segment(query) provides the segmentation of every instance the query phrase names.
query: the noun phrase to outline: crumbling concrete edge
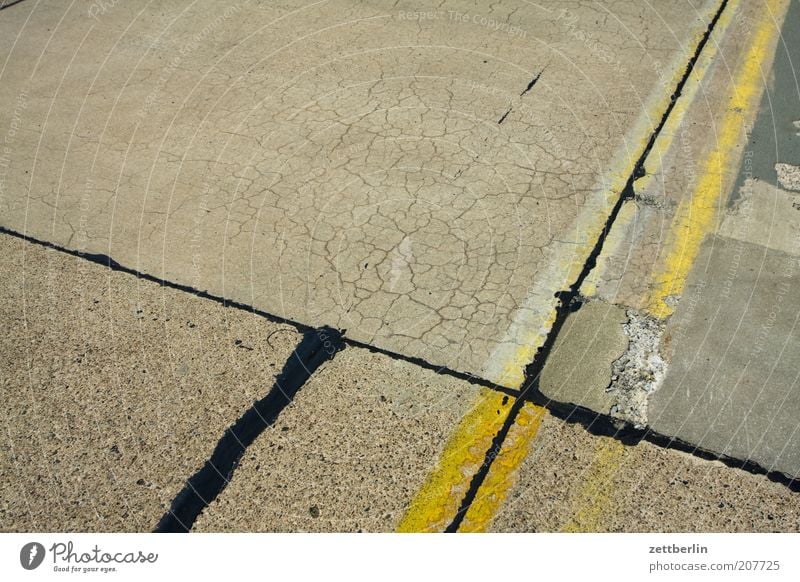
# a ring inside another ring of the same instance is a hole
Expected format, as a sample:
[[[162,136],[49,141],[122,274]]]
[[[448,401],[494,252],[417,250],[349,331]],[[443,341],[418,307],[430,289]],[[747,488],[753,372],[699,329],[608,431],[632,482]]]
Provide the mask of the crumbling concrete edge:
[[[632,424],[635,428],[642,429],[648,425],[647,409],[649,397],[660,388],[666,375],[667,361],[661,350],[661,341],[666,325],[665,321],[633,309],[626,309],[628,322],[622,327],[629,340],[626,352],[612,363],[612,378],[606,390],[616,400],[609,414]]]

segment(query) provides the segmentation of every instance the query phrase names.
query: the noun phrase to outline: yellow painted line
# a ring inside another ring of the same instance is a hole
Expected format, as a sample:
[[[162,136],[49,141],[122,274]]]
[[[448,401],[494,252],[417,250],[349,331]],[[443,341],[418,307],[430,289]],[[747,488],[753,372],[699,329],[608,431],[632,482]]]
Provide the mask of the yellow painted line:
[[[746,121],[754,116],[763,85],[764,67],[773,53],[773,47],[780,31],[776,22],[787,6],[786,0],[764,0],[760,18],[743,61],[737,72],[728,100],[727,108],[718,132],[716,144],[705,160],[701,177],[691,197],[679,204],[668,235],[665,256],[661,269],[654,278],[653,287],[646,302],[646,310],[660,319],[669,316],[674,308],[669,299],[682,293],[690,270],[700,250],[700,246],[706,235],[717,227],[717,209],[722,195],[735,176]]]
[[[716,58],[719,51],[720,43],[739,8],[740,0],[729,0],[728,4],[720,16],[715,27],[702,52],[696,62],[682,90],[680,99],[676,102],[670,115],[647,156],[646,165],[647,174],[636,182],[636,191],[641,192],[647,191],[662,165],[662,161],[672,145],[681,125],[685,120],[687,111],[695,101],[702,82]]]
[[[647,108],[632,131],[634,147],[627,143],[625,148],[618,153],[610,167],[614,169],[603,179],[600,197],[585,205],[575,225],[576,232],[581,234],[577,247],[566,253],[557,253],[557,259],[540,279],[547,285],[552,280],[575,280],[583,266],[583,262],[593,248],[597,237],[605,226],[608,212],[627,182],[648,142],[654,126],[668,106],[670,96],[661,94],[650,98]],[[532,405],[525,405],[491,467],[458,531],[485,531],[516,480],[519,468],[539,427],[544,410]],[[510,335],[529,339],[513,327],[531,330],[530,341],[519,342],[512,354],[502,353],[499,377],[492,377],[504,385],[520,386],[522,379],[522,371],[533,358],[555,316],[555,304],[548,304],[549,311],[542,313],[542,308],[530,303],[521,312],[530,314],[514,322]],[[672,68],[672,86],[676,85],[686,69],[676,60]],[[540,303],[548,293],[531,294],[529,298]],[[695,37],[695,44],[700,41],[703,32],[699,30]],[[545,323],[536,328],[536,317]],[[717,4],[709,14],[717,12]]]
[[[546,410],[527,402],[521,409],[486,477],[475,499],[468,510],[459,528],[459,532],[485,532],[493,518],[505,500],[510,489],[516,482],[520,466],[528,454],[530,445],[538,431]]]
[[[557,313],[555,304],[550,304],[548,312],[542,316],[543,321],[539,329],[534,328],[523,335],[522,339],[516,347],[502,359],[501,374],[497,379],[499,384],[514,389],[520,389],[524,382],[524,370],[533,360],[537,351],[543,344],[549,330],[555,321]]]
[[[483,462],[495,436],[502,427],[511,410],[514,398],[494,390],[482,388],[472,409],[464,417],[451,435],[437,464],[413,499],[408,509],[397,528],[397,532],[442,532],[454,520],[471,482]],[[526,336],[529,342],[527,348],[519,348],[506,366],[512,368],[525,366],[528,350],[536,351],[543,343],[548,330],[544,329]],[[524,378],[520,377],[515,387],[520,388]],[[536,422],[532,429],[531,439],[538,426]],[[543,414],[544,408],[534,407]]]
[[[442,532],[452,522],[467,491],[472,478],[482,464],[493,439],[502,426],[512,406],[513,398],[491,389],[482,388],[474,407],[461,421],[446,445],[438,465],[423,484],[397,528],[398,532]]]
[[[738,158],[737,151],[748,117],[754,115],[762,86],[762,73],[779,30],[775,22],[787,6],[784,0],[768,0],[731,90],[715,148],[705,161],[701,178],[691,198],[680,203],[672,224],[663,269],[656,278],[656,285],[647,302],[650,313],[663,319],[673,311],[667,300],[669,296],[681,293],[690,269],[696,258],[703,239],[716,225],[716,210],[726,182],[732,178]],[[603,439],[598,443],[594,461],[588,470],[576,499],[572,517],[562,528],[567,532],[595,532],[605,530],[604,518],[613,506],[616,477],[624,460],[625,446],[613,439]],[[637,189],[645,190],[650,186],[648,182],[672,144],[679,123],[683,121],[687,107],[695,97],[700,83],[717,51],[717,42],[710,42],[707,46],[711,51],[699,60],[682,95],[683,102],[678,102],[647,159],[648,176],[637,182]],[[715,29],[714,35],[725,33],[739,2],[730,5],[718,22],[719,32]],[[594,293],[594,281],[591,277],[585,292]],[[616,228],[633,219],[632,210]],[[597,265],[602,268],[602,256]]]
[[[646,159],[645,164],[647,174],[635,182],[634,187],[637,193],[652,191],[663,161],[672,145],[681,125],[685,121],[687,112],[698,96],[699,89],[718,53],[720,43],[732,21],[740,5],[740,0],[729,0],[727,7],[720,16],[712,33],[696,62],[684,86],[679,99],[674,106]],[[607,272],[608,260],[619,251],[637,214],[635,203],[629,201],[624,204],[609,234],[595,267],[585,279],[580,291],[583,296],[589,298],[597,296],[597,285]],[[699,42],[699,36],[695,40]]]
[[[625,446],[618,441],[608,438],[601,438],[595,449],[595,456],[591,465],[587,470],[579,493],[575,502],[572,517],[561,529],[565,532],[596,532],[605,530],[603,517],[612,509],[617,475],[624,460]]]
[[[553,295],[576,279],[606,225],[607,218],[645,149],[653,132],[670,103],[671,93],[664,87],[675,87],[686,71],[687,55],[682,53],[675,56],[672,62],[663,66],[670,74],[664,76],[648,97],[624,141],[607,164],[609,171],[590,189],[593,193],[582,205],[578,216],[567,231],[574,239],[552,247],[553,261],[537,275],[522,306],[518,310],[504,340],[498,344],[484,371],[484,377],[502,386],[516,388],[521,385],[525,368],[534,358],[538,345],[534,340],[545,334],[554,319],[557,302]],[[693,50],[705,34],[705,29],[698,28],[689,42]],[[706,22],[711,20],[721,4],[721,0],[707,7]]]
[[[555,249],[555,260],[539,275],[523,305],[518,311],[505,338],[492,353],[485,371],[485,378],[516,390],[523,384],[525,367],[532,361],[552,325],[556,312],[553,291],[562,289],[564,282],[575,280],[606,222],[609,210],[615,202],[648,142],[654,127],[669,103],[670,95],[654,92],[631,131],[631,137],[618,151],[609,165],[612,170],[599,182],[596,195],[585,203],[571,231],[576,233],[576,240]],[[440,461],[412,501],[397,529],[402,532],[420,532],[443,531],[453,520],[473,477],[482,463],[494,437],[503,424],[511,407],[510,400],[503,406],[504,395],[483,389],[476,404],[457,427],[446,445]],[[519,436],[506,442],[499,452],[473,504],[459,530],[480,530],[486,527],[505,497],[536,433],[544,410],[538,407],[525,405],[512,427]],[[673,87],[685,70],[679,55],[671,65]]]

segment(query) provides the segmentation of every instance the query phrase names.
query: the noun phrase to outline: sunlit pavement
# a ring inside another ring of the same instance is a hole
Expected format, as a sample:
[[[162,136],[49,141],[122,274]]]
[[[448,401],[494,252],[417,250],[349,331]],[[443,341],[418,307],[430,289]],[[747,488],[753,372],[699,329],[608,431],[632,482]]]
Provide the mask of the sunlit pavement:
[[[800,251],[800,98],[796,83],[798,3],[781,0],[630,3],[551,2],[492,5],[457,0],[432,9],[414,2],[231,3],[182,2],[81,4],[28,0],[0,10],[0,43],[5,59],[0,75],[0,212],[3,297],[2,383],[7,410],[3,440],[0,528],[5,531],[792,531],[800,529],[794,478],[800,471],[797,262]]]

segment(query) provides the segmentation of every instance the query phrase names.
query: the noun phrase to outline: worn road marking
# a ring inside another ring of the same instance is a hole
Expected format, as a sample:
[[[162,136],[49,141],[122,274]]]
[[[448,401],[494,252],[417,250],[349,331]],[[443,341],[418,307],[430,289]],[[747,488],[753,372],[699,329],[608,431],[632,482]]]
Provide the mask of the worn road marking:
[[[777,23],[788,5],[785,0],[764,0],[765,5],[745,57],[736,74],[735,81],[730,90],[727,109],[720,126],[715,148],[708,155],[704,163],[700,179],[691,197],[680,202],[671,226],[666,245],[666,255],[660,271],[654,278],[654,284],[647,301],[647,310],[656,317],[665,318],[673,312],[674,306],[669,299],[682,293],[690,270],[700,250],[700,246],[706,235],[713,231],[717,223],[717,208],[721,202],[720,198],[733,177],[739,157],[740,140],[745,130],[745,124],[755,113],[764,82],[764,66],[774,52],[772,48],[780,32]]]
[[[654,129],[670,106],[672,97],[662,86],[653,91],[626,141],[615,156],[609,171],[593,190],[594,194],[582,207],[574,224],[575,240],[556,246],[551,263],[538,277],[532,286],[524,303],[517,312],[504,340],[497,345],[485,367],[484,377],[500,385],[519,389],[524,381],[524,370],[545,340],[556,316],[557,302],[553,295],[576,279],[606,225],[609,213],[649,145]],[[496,434],[502,426],[511,408],[510,404],[503,410],[492,405],[493,399],[504,398],[499,395],[482,394],[477,404],[459,425],[446,446],[441,461],[424,483],[398,527],[398,531],[442,531],[453,521],[473,477],[481,466]],[[524,425],[529,414],[543,414],[543,410],[525,404],[514,424],[521,420],[526,430],[520,430],[518,437],[504,443],[468,511],[459,531],[476,530],[487,527],[507,492],[537,430],[539,421]],[[679,56],[669,65],[673,86],[677,86],[686,72],[686,62]],[[709,23],[722,4],[717,4],[709,12]],[[698,35],[702,40],[706,31],[699,31]],[[504,462],[497,462],[502,455]]]
[[[694,66],[679,99],[647,157],[647,174],[637,181],[635,186],[637,191],[647,191],[661,168],[665,157],[668,153],[686,117],[687,112],[697,98],[699,89],[711,66],[715,62],[720,46],[721,41],[739,8],[740,0],[729,0],[725,11],[721,14],[709,40]],[[707,99],[705,91],[701,96]]]
[[[453,519],[474,475],[482,464],[493,439],[504,423],[513,403],[511,397],[484,387],[479,394],[476,405],[463,418],[447,443],[437,466],[429,476],[415,497],[397,529],[400,532],[442,532]]]
[[[595,458],[586,472],[574,506],[571,519],[563,526],[562,531],[567,532],[594,532],[603,531],[604,518],[612,504],[617,475],[624,459],[625,445],[614,439],[600,437],[595,448]]]
[[[761,93],[763,66],[772,53],[771,48],[779,31],[775,18],[786,8],[784,0],[768,0],[768,8],[763,13],[732,86],[716,147],[707,157],[700,180],[690,199],[682,201],[673,220],[663,270],[655,279],[656,285],[647,302],[650,313],[662,318],[672,313],[672,306],[668,304],[668,297],[681,293],[689,272],[696,258],[703,239],[716,226],[716,209],[725,187],[726,178],[732,175],[727,171],[738,162],[737,149],[747,119],[754,114]],[[563,531],[572,532],[600,531],[604,529],[604,518],[612,502],[615,478],[624,460],[625,446],[616,441],[604,439],[598,443],[595,460],[587,472],[571,520],[563,526]],[[687,102],[676,104],[675,117],[670,117],[650,156],[658,166],[671,145],[678,125],[684,117],[689,103],[693,99],[719,43],[710,43],[710,52],[701,60],[692,75]],[[729,25],[734,11],[728,11],[720,20],[720,35]],[[594,286],[588,286],[587,291],[591,292]],[[736,9],[738,2],[729,6]],[[652,172],[644,180],[651,179]]]
[[[486,478],[480,489],[480,494],[470,506],[458,530],[460,532],[482,532],[486,531],[492,519],[504,502],[510,489],[516,482],[520,466],[527,456],[530,445],[538,431],[546,409],[526,402],[523,406],[492,464]]]
[[[635,226],[635,222],[638,218],[637,207],[634,201],[628,200],[622,206],[615,222],[608,234],[602,250],[597,259],[596,265],[587,276],[580,288],[580,294],[586,298],[597,297],[599,281],[606,275],[610,259],[616,256],[623,244],[632,234],[629,230]]]
[[[721,41],[731,23],[734,14],[738,11],[740,0],[729,0],[726,10],[721,14],[708,42],[696,62],[678,100],[646,159],[647,174],[635,182],[634,187],[637,192],[650,191],[665,157],[668,153],[681,126],[686,118],[687,111],[697,98],[699,89],[718,53]],[[597,284],[606,271],[608,258],[614,256],[628,235],[628,230],[637,216],[635,203],[631,200],[622,208],[608,237],[595,268],[587,277],[581,288],[581,294],[586,297],[594,297],[597,293]]]
[[[517,388],[522,385],[525,367],[533,360],[539,345],[530,340],[546,335],[555,317],[557,305],[554,294],[570,285],[578,277],[604,229],[610,213],[651,140],[653,133],[672,103],[671,87],[677,87],[687,70],[687,54],[677,54],[671,62],[664,65],[661,80],[643,102],[641,112],[622,143],[608,164],[609,169],[596,183],[567,232],[574,233],[571,240],[551,245],[552,259],[546,268],[537,274],[522,305],[518,308],[504,338],[498,343],[484,367],[484,378],[503,386]],[[722,7],[722,0],[708,5],[705,21],[710,23]],[[700,45],[707,31],[703,29],[696,32],[691,42],[691,50]]]

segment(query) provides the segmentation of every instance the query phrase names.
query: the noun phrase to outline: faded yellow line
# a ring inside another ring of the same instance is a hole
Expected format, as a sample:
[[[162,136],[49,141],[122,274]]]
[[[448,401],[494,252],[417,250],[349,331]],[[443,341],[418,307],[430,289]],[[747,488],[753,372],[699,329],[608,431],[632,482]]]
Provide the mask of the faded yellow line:
[[[645,192],[650,190],[665,157],[668,153],[681,126],[686,118],[687,112],[698,96],[700,87],[719,51],[720,43],[739,8],[740,0],[729,0],[728,4],[720,16],[712,33],[696,62],[682,90],[680,99],[676,102],[672,110],[646,159],[647,174],[635,182],[634,187],[637,193]],[[623,206],[609,234],[595,267],[587,277],[582,285],[580,292],[585,297],[591,298],[597,296],[597,285],[606,273],[609,259],[614,256],[629,235],[628,231],[637,215],[635,202],[629,200]]]
[[[524,370],[533,360],[537,351],[555,320],[558,301],[554,297],[554,292],[562,289],[565,281],[573,281],[577,279],[606,224],[610,210],[623,190],[639,159],[646,148],[656,124],[670,103],[670,95],[659,94],[650,99],[631,131],[629,138],[608,164],[610,169],[598,184],[599,194],[586,201],[569,232],[575,233],[575,241],[555,245],[552,262],[536,278],[532,287],[536,292],[531,292],[517,313],[509,331],[514,341],[502,343],[514,345],[510,349],[505,346],[493,354],[494,360],[488,370],[487,378],[501,385],[515,389],[522,385],[524,378]],[[675,63],[670,83],[674,86],[682,76],[686,66]]]
[[[467,492],[472,479],[482,464],[495,436],[499,432],[511,411],[514,399],[494,390],[482,388],[472,409],[463,418],[450,437],[438,463],[415,496],[397,528],[397,532],[443,532],[453,521]],[[535,351],[543,344],[546,331],[528,335],[529,348]],[[518,350],[508,365],[524,367],[527,350]],[[531,439],[539,426],[537,422],[528,429]],[[544,408],[533,407],[543,414]],[[517,389],[522,384],[520,379]]]
[[[502,446],[493,462],[485,480],[480,489],[478,495],[469,508],[459,528],[458,532],[485,532],[493,518],[505,500],[510,489],[516,483],[518,470],[528,453],[530,445],[538,431],[546,410],[527,402],[521,409]]]
[[[637,191],[646,191],[650,189],[651,183],[657,174],[679,131],[679,127],[684,121],[688,110],[694,102],[699,93],[699,89],[711,66],[715,61],[719,51],[721,41],[739,8],[740,0],[729,0],[725,10],[721,14],[711,36],[697,60],[682,91],[680,99],[676,103],[670,115],[647,156],[647,174],[637,181],[635,186]]]
[[[601,279],[607,274],[611,259],[615,257],[626,240],[631,235],[629,229],[637,217],[637,207],[634,201],[629,200],[622,205],[614,223],[607,236],[600,254],[597,258],[596,264],[584,280],[579,291],[582,296],[586,298],[596,297],[598,293],[598,285]]]
[[[738,158],[738,150],[746,121],[754,115],[760,94],[763,68],[770,57],[779,29],[776,25],[787,6],[785,0],[767,0],[762,15],[732,86],[715,149],[710,152],[704,163],[700,180],[690,199],[683,201],[679,206],[672,224],[667,246],[666,258],[647,302],[650,313],[663,318],[672,313],[672,306],[668,304],[668,297],[680,294],[705,236],[715,228],[717,207],[721,195],[735,174]],[[603,439],[597,445],[594,461],[587,471],[570,520],[562,527],[565,532],[593,532],[606,530],[605,518],[613,505],[616,477],[624,460],[625,446],[615,440]],[[694,98],[699,84],[716,52],[716,43],[712,43],[713,49],[694,71],[683,94],[689,97],[684,103],[678,103],[648,158],[648,170],[658,165],[673,141],[675,129],[684,116],[689,103]],[[736,4],[729,4],[729,9],[720,20],[720,35],[731,21]],[[587,286],[587,291],[593,291],[593,286]]]
[[[690,270],[699,252],[702,240],[717,227],[717,210],[722,195],[731,184],[736,172],[741,151],[740,142],[743,136],[746,122],[754,116],[761,92],[764,68],[771,56],[779,31],[777,24],[788,5],[786,0],[764,0],[764,7],[744,59],[736,74],[735,81],[729,94],[727,108],[720,126],[716,144],[705,160],[701,177],[691,197],[682,201],[679,205],[668,235],[665,256],[661,269],[656,275],[646,303],[646,309],[654,316],[664,318],[673,313],[674,303],[669,299],[682,294]]]
[[[473,477],[482,463],[495,435],[502,426],[511,408],[510,400],[503,405],[504,395],[483,389],[475,406],[460,423],[450,438],[439,462],[412,501],[397,529],[402,532],[420,532],[443,531],[453,520]],[[511,430],[515,436],[505,440],[461,526],[459,531],[482,531],[487,527],[515,480],[519,468],[538,429],[544,410],[539,407],[525,404]],[[608,215],[600,210],[609,208],[621,190],[649,139],[654,119],[659,119],[669,100],[669,95],[660,95],[648,104],[647,114],[640,118],[633,130],[635,149],[628,144],[611,165],[613,169],[603,182],[605,187],[596,209],[589,203],[582,218],[576,224],[576,231],[585,235],[578,246],[586,257],[593,246],[595,238],[592,234],[601,232]],[[487,376],[502,385],[517,389],[522,385],[524,368],[529,364],[546,336],[555,315],[555,305],[549,305],[543,312],[535,305],[526,306],[535,316],[513,322],[511,333],[515,348],[497,351],[495,365]],[[543,281],[555,278],[574,280],[582,266],[573,259],[579,252],[572,248],[569,254],[555,261],[553,277],[543,276]],[[683,69],[673,67],[674,82],[680,78]],[[539,297],[552,296],[552,291]]]
[[[493,439],[502,426],[512,406],[513,399],[497,391],[482,388],[474,407],[461,421],[446,445],[438,465],[423,484],[397,528],[398,532],[442,532],[453,520],[466,493],[472,478],[482,464]]]
[[[610,438],[600,438],[595,449],[595,457],[585,474],[581,488],[574,503],[572,516],[561,530],[565,532],[596,532],[604,530],[604,518],[612,508],[617,475],[624,459],[625,446],[620,442]]]
[[[537,432],[545,410],[527,403],[521,410],[519,415],[492,464],[485,479],[459,528],[459,532],[474,532],[486,530],[515,482],[521,465]],[[612,166],[618,169],[610,175],[605,196],[607,209],[615,197],[619,195],[634,167],[640,153],[633,156],[629,150],[626,156]],[[525,343],[519,347],[514,355],[506,361],[503,370],[503,378],[513,377],[531,361],[540,343],[539,338],[545,335],[545,331],[536,336],[538,342]],[[644,151],[652,129],[651,124],[653,119],[660,119],[661,113],[668,105],[667,97],[662,96],[651,102],[651,109],[644,119],[648,123],[640,123],[636,130],[639,153]],[[600,232],[605,225],[606,215],[600,212],[589,214],[579,226],[581,232],[589,233]],[[568,273],[568,280],[576,279],[580,266],[573,261],[558,264],[559,271]],[[586,250],[586,256],[595,243],[593,237],[587,237],[583,244]],[[676,67],[673,72],[673,83],[677,83],[683,72],[682,68]],[[698,32],[695,39],[698,43],[703,32]],[[547,323],[552,324],[552,314]],[[609,468],[613,465],[609,459]]]
[[[583,202],[578,216],[568,230],[571,240],[551,246],[552,262],[538,273],[522,306],[518,309],[508,333],[508,338],[503,340],[493,353],[485,373],[486,379],[510,388],[517,388],[522,384],[525,368],[533,359],[539,346],[538,339],[547,333],[555,316],[557,304],[554,293],[563,288],[565,281],[575,281],[605,228],[610,210],[614,205],[650,141],[651,136],[671,102],[672,96],[664,87],[675,87],[686,72],[686,53],[680,53],[664,69],[670,74],[662,76],[661,81],[643,105],[641,113],[630,129],[626,138],[607,165],[608,170],[591,190],[595,192]],[[698,28],[687,42],[694,50],[705,34],[705,29]],[[706,20],[710,21],[719,9],[722,0],[707,5]]]

